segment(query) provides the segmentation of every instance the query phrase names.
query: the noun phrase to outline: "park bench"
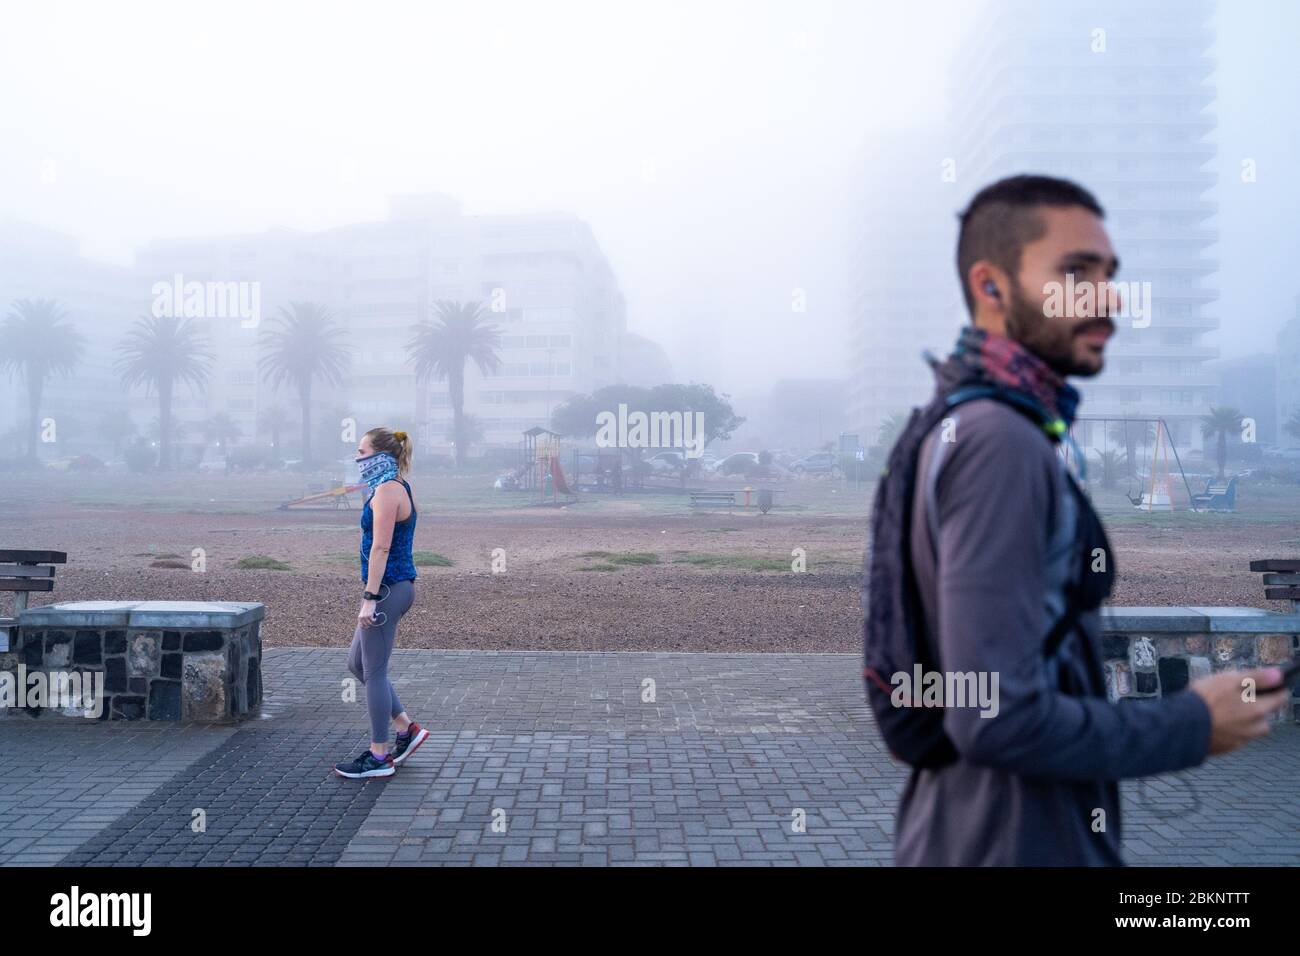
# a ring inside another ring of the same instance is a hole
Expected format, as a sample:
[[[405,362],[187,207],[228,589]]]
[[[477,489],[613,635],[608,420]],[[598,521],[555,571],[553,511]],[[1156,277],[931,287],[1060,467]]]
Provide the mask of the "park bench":
[[[724,505],[735,506],[735,492],[690,492],[691,507],[699,507],[709,505]]]
[[[16,642],[16,630],[19,616],[27,608],[29,592],[53,590],[55,564],[66,564],[67,553],[48,550],[24,550],[0,549],[0,592],[13,592],[14,607],[12,617],[0,616],[0,651],[10,651]]]
[[[1265,559],[1250,561],[1250,570],[1264,573],[1265,597],[1270,600],[1282,600],[1290,602],[1291,613],[1300,613],[1300,559]]]
[[[1235,497],[1238,477],[1234,477],[1225,482],[1216,482],[1212,479],[1208,481],[1203,492],[1192,496],[1191,500],[1194,510],[1229,511],[1235,511]]]

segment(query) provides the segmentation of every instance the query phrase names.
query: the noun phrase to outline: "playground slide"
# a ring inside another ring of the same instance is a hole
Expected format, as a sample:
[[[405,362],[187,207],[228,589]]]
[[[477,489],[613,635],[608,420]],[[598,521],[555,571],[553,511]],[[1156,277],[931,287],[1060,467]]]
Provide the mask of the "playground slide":
[[[560,464],[560,460],[558,456],[553,456],[550,462],[551,472],[555,489],[558,493],[566,495],[573,495],[574,493],[568,485]]]

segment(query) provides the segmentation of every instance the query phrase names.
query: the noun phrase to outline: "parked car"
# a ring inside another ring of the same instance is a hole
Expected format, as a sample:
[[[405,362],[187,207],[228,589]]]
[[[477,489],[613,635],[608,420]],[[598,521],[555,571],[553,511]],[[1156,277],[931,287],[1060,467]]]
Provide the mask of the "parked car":
[[[838,456],[831,452],[818,452],[792,462],[789,469],[798,475],[829,475],[833,477],[840,477],[842,473]]]
[[[736,452],[720,460],[714,469],[715,474],[725,476],[746,474],[758,468],[759,462],[758,454],[751,452]]]

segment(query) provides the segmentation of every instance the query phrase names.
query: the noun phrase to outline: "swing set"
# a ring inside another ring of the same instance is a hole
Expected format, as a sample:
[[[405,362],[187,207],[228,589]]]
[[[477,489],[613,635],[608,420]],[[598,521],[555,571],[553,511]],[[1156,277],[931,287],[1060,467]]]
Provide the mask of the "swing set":
[[[1141,453],[1134,461],[1128,461],[1128,481],[1124,495],[1136,509],[1147,511],[1173,511],[1172,477],[1170,466],[1171,454],[1187,495],[1189,509],[1196,512],[1202,511],[1189,484],[1170,430],[1163,418],[1084,418],[1077,418],[1071,430],[1072,435],[1079,426],[1098,422],[1102,429],[1102,456],[1109,456],[1110,425],[1114,424],[1122,428],[1125,455],[1131,446],[1136,453],[1140,435]],[[1149,461],[1148,473],[1144,477],[1135,465]],[[1137,435],[1130,441],[1130,427],[1138,429]],[[1073,452],[1067,447],[1066,452],[1067,458]]]

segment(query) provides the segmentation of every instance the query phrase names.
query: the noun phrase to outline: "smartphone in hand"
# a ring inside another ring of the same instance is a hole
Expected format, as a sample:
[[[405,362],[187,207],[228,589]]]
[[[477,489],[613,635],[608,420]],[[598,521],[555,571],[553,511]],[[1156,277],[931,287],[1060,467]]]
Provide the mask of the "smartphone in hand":
[[[1281,683],[1276,686],[1260,689],[1260,693],[1271,693],[1295,686],[1300,679],[1300,659],[1297,659],[1284,669]]]

